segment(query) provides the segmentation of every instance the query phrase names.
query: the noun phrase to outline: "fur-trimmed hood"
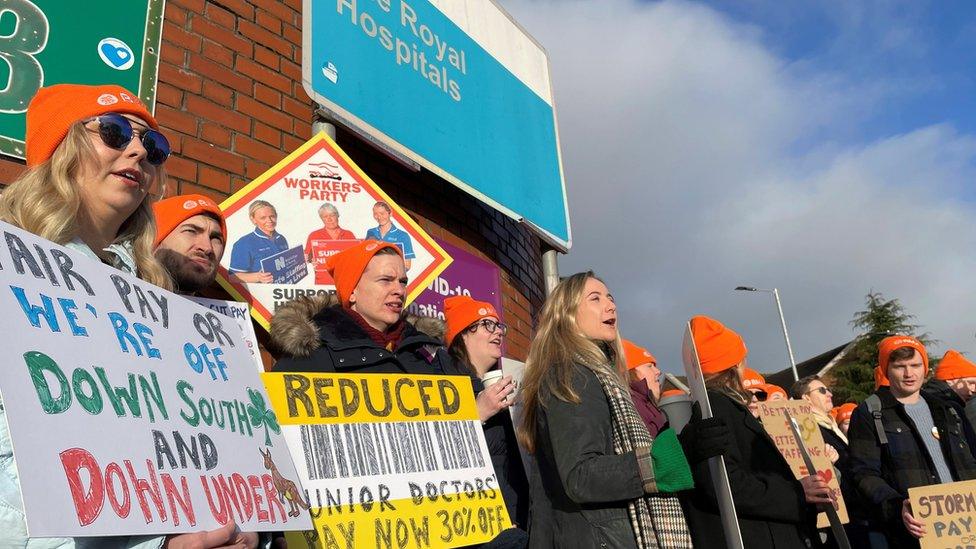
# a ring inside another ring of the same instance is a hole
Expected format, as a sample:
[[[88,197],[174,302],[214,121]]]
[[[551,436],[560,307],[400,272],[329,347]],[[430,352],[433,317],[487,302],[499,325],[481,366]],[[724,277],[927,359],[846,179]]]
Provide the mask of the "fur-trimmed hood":
[[[299,297],[277,309],[271,321],[270,338],[276,349],[288,355],[298,357],[308,357],[322,345],[323,333],[318,321],[324,316],[331,316],[327,310],[339,305],[339,298],[334,294]],[[433,318],[408,315],[404,318],[415,330],[442,344],[446,329],[444,321]]]

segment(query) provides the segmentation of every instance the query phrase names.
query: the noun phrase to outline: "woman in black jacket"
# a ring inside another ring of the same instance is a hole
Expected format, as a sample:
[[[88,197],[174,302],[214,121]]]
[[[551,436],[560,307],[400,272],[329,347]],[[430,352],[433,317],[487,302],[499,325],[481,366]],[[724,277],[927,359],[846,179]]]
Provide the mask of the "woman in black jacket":
[[[691,460],[696,489],[686,503],[687,514],[695,545],[699,547],[718,548],[727,547],[707,458],[720,453],[724,457],[743,542],[750,548],[799,548],[820,546],[819,538],[815,537],[816,504],[832,504],[830,491],[825,482],[814,474],[797,481],[788,464],[759,421],[748,410],[749,393],[743,388],[742,379],[747,351],[742,338],[715,320],[697,315],[690,323],[713,414],[713,420],[702,420],[700,407],[695,403],[692,418],[681,434],[681,441]]]
[[[531,475],[530,548],[598,548],[691,547],[690,536],[677,498],[666,494],[691,487],[689,469],[674,434],[652,438],[631,401],[616,322],[616,306],[605,285],[590,272],[573,275],[558,284],[543,306],[526,365],[521,392],[524,414],[519,429],[520,440],[537,459]]]
[[[510,396],[515,388],[510,376],[498,378],[486,388],[482,380],[488,372],[498,367],[502,352],[502,343],[508,327],[499,321],[498,314],[490,303],[477,301],[467,296],[446,298],[444,305],[449,360],[445,361],[445,373],[470,376],[477,399],[478,410],[496,477],[512,523],[521,530],[504,532],[506,547],[524,547],[527,542],[527,529],[529,503],[528,484],[512,422],[508,409],[512,403]]]

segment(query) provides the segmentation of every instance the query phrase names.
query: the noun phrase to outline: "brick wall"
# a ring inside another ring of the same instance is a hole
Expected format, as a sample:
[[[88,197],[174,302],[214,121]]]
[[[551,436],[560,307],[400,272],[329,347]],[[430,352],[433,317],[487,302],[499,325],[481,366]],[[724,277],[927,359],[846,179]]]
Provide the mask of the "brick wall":
[[[301,0],[170,0],[166,2],[155,113],[175,152],[166,165],[170,177],[166,195],[195,192],[222,199],[254,179],[309,138],[314,106],[301,85]],[[395,163],[351,135],[339,131],[338,144],[396,201],[406,209],[429,233],[497,264],[501,270],[505,322],[511,325],[508,340],[508,356],[525,359],[533,320],[545,294],[541,265],[541,242],[528,230],[428,172],[415,173]],[[10,182],[23,168],[18,163],[0,159],[0,182]]]

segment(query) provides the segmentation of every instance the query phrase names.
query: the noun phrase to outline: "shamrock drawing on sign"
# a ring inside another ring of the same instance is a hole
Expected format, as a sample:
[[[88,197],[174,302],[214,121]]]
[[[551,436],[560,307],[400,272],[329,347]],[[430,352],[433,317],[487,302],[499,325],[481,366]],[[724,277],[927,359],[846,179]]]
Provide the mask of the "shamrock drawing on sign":
[[[248,388],[247,390],[251,403],[247,407],[247,412],[253,427],[258,428],[264,426],[266,437],[265,446],[272,446],[270,435],[271,431],[277,434],[281,433],[280,427],[273,411],[268,408],[262,394],[258,391]]]

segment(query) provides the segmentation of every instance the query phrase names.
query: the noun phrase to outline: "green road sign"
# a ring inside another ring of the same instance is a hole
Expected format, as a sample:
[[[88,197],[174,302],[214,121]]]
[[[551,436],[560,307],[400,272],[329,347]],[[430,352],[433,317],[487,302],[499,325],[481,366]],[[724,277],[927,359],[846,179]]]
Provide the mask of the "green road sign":
[[[0,153],[24,159],[25,113],[30,100],[40,87],[61,83],[92,84],[119,84],[136,93],[153,110],[155,97],[164,0],[0,0],[0,57],[4,62],[0,64]]]

